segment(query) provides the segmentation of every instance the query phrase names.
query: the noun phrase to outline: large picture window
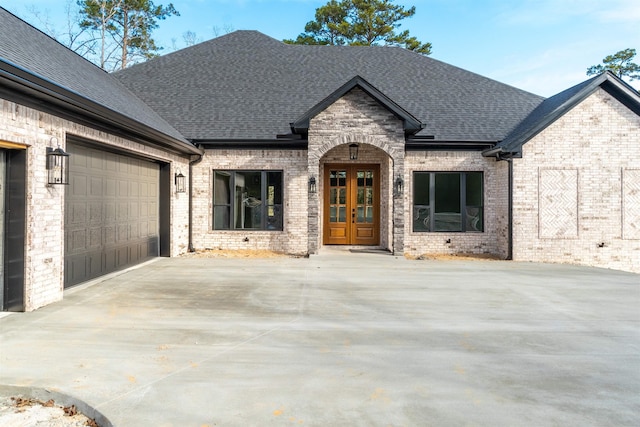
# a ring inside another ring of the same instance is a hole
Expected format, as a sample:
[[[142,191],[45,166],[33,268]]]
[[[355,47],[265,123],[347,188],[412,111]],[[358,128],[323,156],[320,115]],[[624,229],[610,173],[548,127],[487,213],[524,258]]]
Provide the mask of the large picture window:
[[[414,172],[413,181],[413,232],[484,232],[483,197],[483,172]]]
[[[283,230],[282,200],[283,176],[282,171],[236,171],[218,170],[214,172],[213,195],[213,230]]]

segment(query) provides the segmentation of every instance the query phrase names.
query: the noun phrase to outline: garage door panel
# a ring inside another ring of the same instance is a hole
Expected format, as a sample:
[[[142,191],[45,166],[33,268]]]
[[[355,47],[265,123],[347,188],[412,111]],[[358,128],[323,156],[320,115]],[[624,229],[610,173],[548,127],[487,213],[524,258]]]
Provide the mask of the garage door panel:
[[[70,185],[66,192],[65,225],[65,287],[73,285],[143,261],[159,255],[159,165],[139,159],[69,143],[66,150],[70,153]]]
[[[88,208],[89,212],[88,223],[90,225],[99,225],[103,223],[103,207],[99,200],[89,200],[88,203]]]
[[[93,149],[86,149],[86,155],[89,161],[90,167],[95,170],[105,170],[104,159],[104,155],[101,151]]]
[[[67,207],[67,215],[69,223],[73,226],[85,224],[87,216],[86,213],[86,203],[70,203]]]
[[[103,269],[103,258],[102,251],[93,251],[88,253],[88,256],[86,257],[87,271],[87,276],[92,277],[98,277]],[[81,280],[84,278],[80,277],[77,279]]]
[[[117,203],[116,221],[121,222],[127,221],[129,217],[128,211],[129,207],[128,203],[124,201]]]
[[[90,196],[95,197],[103,197],[104,193],[104,188],[103,177],[97,177],[93,176],[95,177],[90,177]]]
[[[72,232],[68,241],[70,245],[67,252],[70,254],[72,254],[83,251],[86,247],[86,229],[79,229]]]
[[[115,228],[117,229],[116,238],[116,244],[120,244],[129,240],[128,225],[129,224],[120,224]]]
[[[103,200],[103,206],[102,204],[104,214],[104,218],[103,219],[105,224],[112,224],[116,219],[116,205],[114,201],[108,200]]]
[[[136,223],[131,223],[129,226],[129,234],[132,239],[139,239],[141,238],[140,231],[140,224]]]
[[[129,211],[128,209],[129,215],[129,219],[134,220],[134,221],[139,218],[139,203],[136,199],[136,201],[131,201],[129,204]]]
[[[152,238],[156,238],[157,235],[156,235],[154,230],[158,229],[159,225],[159,222],[155,220],[149,220],[148,223],[147,233],[147,237],[150,239]]]
[[[105,249],[102,255],[102,268],[106,271],[113,271],[117,270],[117,251],[115,247]]]
[[[88,248],[93,250],[101,248],[103,244],[103,235],[101,226],[96,228],[93,228],[89,230],[89,237]]]
[[[159,208],[158,202],[149,200],[146,204],[146,209],[147,215],[145,216],[151,219],[157,219],[157,217],[153,213],[157,211]]]
[[[125,180],[118,180],[117,185],[117,196],[120,197],[128,197],[129,193],[129,186],[127,181]]]
[[[149,213],[149,204],[147,203],[141,203],[139,209],[139,216],[141,219],[145,219],[148,217]]]
[[[88,192],[87,191],[87,180],[86,176],[71,176],[70,179],[70,191],[74,191],[74,196],[87,196]]]
[[[149,225],[148,221],[141,221],[139,224],[138,231],[140,238],[145,238],[149,236],[150,235],[149,230]]]
[[[122,268],[128,265],[129,265],[130,256],[129,255],[131,248],[130,246],[121,247],[123,246],[116,248],[117,266],[118,268]]]
[[[117,195],[116,188],[117,188],[115,179],[109,177],[105,177],[104,179],[105,183],[105,191],[104,195],[107,197],[116,197]]]
[[[89,159],[86,148],[78,147],[74,154],[76,154],[70,158],[69,162],[71,167],[75,169],[86,169],[90,166]]]
[[[86,258],[83,254],[82,256],[67,256],[65,262],[65,275],[70,276],[71,281],[77,278],[82,278],[87,276]]]
[[[114,226],[105,226],[103,227],[104,239],[104,244],[107,245],[114,245],[116,242],[116,227]]]

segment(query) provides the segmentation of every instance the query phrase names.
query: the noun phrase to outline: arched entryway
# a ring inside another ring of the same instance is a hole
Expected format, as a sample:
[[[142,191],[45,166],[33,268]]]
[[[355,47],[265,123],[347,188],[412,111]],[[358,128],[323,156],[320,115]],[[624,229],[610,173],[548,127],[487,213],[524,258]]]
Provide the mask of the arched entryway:
[[[317,177],[317,192],[309,200],[310,253],[316,253],[322,246],[337,245],[370,246],[397,252],[401,251],[402,232],[394,218],[397,210],[402,210],[402,196],[395,193],[393,184],[395,175],[402,174],[402,159],[397,162],[379,141],[368,140],[377,144],[367,143],[364,137],[356,142],[352,140],[341,140],[342,144],[323,147],[315,167],[310,161],[310,176]],[[351,158],[348,145],[358,144],[358,158]]]

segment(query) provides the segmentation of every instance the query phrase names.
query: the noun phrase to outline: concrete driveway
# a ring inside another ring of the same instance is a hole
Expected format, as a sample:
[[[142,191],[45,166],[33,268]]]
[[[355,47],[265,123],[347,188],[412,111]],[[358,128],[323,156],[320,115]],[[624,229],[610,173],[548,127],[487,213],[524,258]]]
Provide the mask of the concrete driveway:
[[[0,319],[0,384],[48,388],[77,397],[98,410],[117,426],[510,426],[640,426],[640,275],[594,268],[492,261],[410,261],[390,255],[328,250],[309,259],[210,259],[190,257],[158,260],[95,285],[66,292],[65,300],[31,313],[11,314]]]

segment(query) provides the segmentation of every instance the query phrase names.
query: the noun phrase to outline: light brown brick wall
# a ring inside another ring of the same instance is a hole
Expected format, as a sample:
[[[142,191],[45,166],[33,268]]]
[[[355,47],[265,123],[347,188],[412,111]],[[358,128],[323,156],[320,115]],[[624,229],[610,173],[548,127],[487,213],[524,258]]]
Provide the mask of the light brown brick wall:
[[[448,151],[424,151],[418,152],[408,151],[405,160],[405,214],[406,218],[405,239],[405,252],[413,256],[441,254],[491,254],[503,259],[507,257],[508,249],[508,163],[482,157],[480,152]],[[414,232],[412,224],[413,218],[413,172],[433,172],[452,171],[459,172],[480,171],[484,173],[484,233],[445,232]]]
[[[193,211],[193,242],[195,250],[210,249],[239,250],[237,249],[265,250],[298,255],[307,255],[307,199],[308,195],[307,160],[307,150],[206,150],[203,160],[194,167],[193,174],[194,178]],[[213,230],[213,170],[280,170],[284,171],[283,218],[283,231],[233,230]]]
[[[25,271],[25,310],[30,311],[55,301],[62,299],[64,266],[63,254],[64,250],[64,200],[65,186],[46,186],[46,147],[52,146],[51,140],[54,136],[64,150],[66,134],[71,134],[134,154],[169,163],[188,174],[188,159],[151,147],[84,126],[4,99],[0,99],[0,140],[21,144],[27,147],[27,201]],[[172,200],[171,225],[171,254],[176,255],[186,251],[188,239],[188,199],[186,194],[177,195],[173,191]]]
[[[526,261],[571,263],[640,272],[640,239],[634,229],[640,222],[639,198],[640,190],[640,118],[602,89],[598,90],[523,146],[523,159],[514,159],[514,260]]]
[[[308,153],[308,175],[317,177],[321,183],[326,163],[371,163],[380,164],[381,178],[381,246],[396,253],[403,253],[404,222],[402,197],[394,197],[390,183],[396,175],[403,176],[404,164],[404,133],[402,122],[376,101],[357,87],[345,95],[316,116],[310,121]],[[309,197],[309,253],[315,253],[322,245],[322,212],[323,194],[321,188],[318,193]],[[348,155],[348,144],[356,143],[360,145],[358,161],[350,161]]]

